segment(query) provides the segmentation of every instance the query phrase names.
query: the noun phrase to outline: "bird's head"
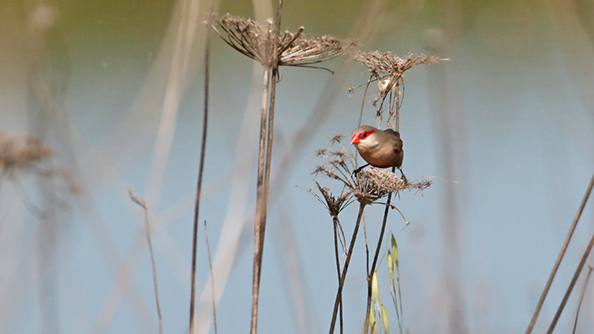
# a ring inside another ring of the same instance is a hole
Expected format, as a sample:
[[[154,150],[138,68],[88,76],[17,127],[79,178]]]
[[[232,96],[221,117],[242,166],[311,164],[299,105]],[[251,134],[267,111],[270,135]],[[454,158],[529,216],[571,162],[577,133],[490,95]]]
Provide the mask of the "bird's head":
[[[371,126],[364,125],[359,127],[353,131],[351,140],[351,144],[353,145],[357,145],[363,142],[373,135],[378,129],[375,128]]]

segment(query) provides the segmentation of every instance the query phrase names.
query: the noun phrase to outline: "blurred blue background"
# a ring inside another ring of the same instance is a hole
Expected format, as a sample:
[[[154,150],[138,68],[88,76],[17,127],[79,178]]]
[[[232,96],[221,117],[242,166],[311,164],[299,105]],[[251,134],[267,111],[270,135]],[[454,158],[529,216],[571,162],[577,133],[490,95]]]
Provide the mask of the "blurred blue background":
[[[164,333],[188,333],[192,224],[202,124],[204,38],[209,1],[55,1],[2,2],[0,13],[0,132],[36,138],[53,151],[52,158],[18,170],[2,164],[0,219],[0,333],[158,333],[152,273],[142,210],[128,198],[128,188],[147,203],[155,254]],[[294,31],[304,25],[306,33],[359,39],[362,51],[385,50],[404,57],[409,52],[451,58],[447,63],[415,67],[405,74],[406,92],[399,122],[405,150],[404,170],[409,178],[433,177],[433,186],[420,194],[403,192],[394,203],[411,223],[409,227],[394,210],[387,225],[398,241],[405,325],[411,333],[501,333],[524,332],[594,170],[594,13],[592,4],[584,1],[346,1],[337,3],[329,1],[285,1],[282,28]],[[357,126],[364,89],[348,94],[348,88],[367,82],[366,69],[343,56],[323,64],[336,72],[283,67],[277,95],[271,202],[269,209],[260,304],[259,333],[324,333],[328,329],[337,286],[334,258],[332,221],[323,207],[305,189],[315,187],[310,174],[318,163],[313,154],[335,134],[349,134]],[[211,105],[200,221],[207,221],[214,267],[219,333],[248,332],[250,319],[257,146],[262,66],[232,50],[213,33],[211,55]],[[592,233],[593,210],[589,203],[534,330],[541,333],[548,327]],[[358,243],[344,291],[345,333],[360,333],[366,313],[365,247]],[[199,230],[197,333],[213,333],[210,284],[203,229]],[[257,1],[220,1],[216,11],[265,22],[277,4]],[[594,293],[590,286],[586,293],[577,332],[590,333],[594,328]],[[558,332],[571,331],[584,279],[582,275],[557,328]],[[372,246],[376,240],[384,207],[372,206],[366,212],[366,229]],[[380,266],[379,285],[391,320],[392,332],[397,332],[384,259]],[[347,236],[351,234],[357,211],[354,204],[340,215]],[[368,95],[362,122],[378,126]],[[323,179],[322,184],[340,192],[340,184]]]

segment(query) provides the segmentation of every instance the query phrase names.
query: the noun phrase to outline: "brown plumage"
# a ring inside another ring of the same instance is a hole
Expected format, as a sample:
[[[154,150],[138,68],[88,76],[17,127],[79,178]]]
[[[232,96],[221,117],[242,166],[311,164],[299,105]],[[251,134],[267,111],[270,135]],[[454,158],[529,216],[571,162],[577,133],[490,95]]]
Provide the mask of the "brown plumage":
[[[381,130],[371,126],[365,125],[359,127],[352,132],[351,144],[355,145],[360,155],[369,165],[380,168],[384,168],[395,167],[399,169],[402,175],[403,180],[407,180],[401,169],[404,155],[403,148],[403,143],[398,132],[391,129]],[[362,166],[354,172],[360,171],[364,166]]]

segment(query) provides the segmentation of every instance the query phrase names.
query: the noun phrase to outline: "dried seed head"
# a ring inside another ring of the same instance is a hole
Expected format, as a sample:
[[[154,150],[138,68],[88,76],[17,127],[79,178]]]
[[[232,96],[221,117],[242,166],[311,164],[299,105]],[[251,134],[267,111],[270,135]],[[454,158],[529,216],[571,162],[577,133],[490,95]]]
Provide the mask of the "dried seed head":
[[[342,139],[346,137],[345,135],[337,134],[335,134],[331,139],[331,144],[337,143],[341,143]]]
[[[348,155],[346,152],[340,151],[330,151],[329,150],[328,155],[337,159],[338,160],[344,160],[345,157],[348,157]]]
[[[320,149],[315,153],[315,157],[319,157],[325,155],[327,153],[327,149],[326,148],[322,148]]]
[[[330,139],[333,144],[338,142],[340,146],[340,149],[334,149],[326,148],[318,150],[316,157],[323,159],[323,163],[317,167],[312,173],[315,177],[322,176],[337,180],[343,183],[345,187],[352,189],[356,188],[356,179],[352,176],[352,172],[355,168],[356,164],[355,155],[349,153],[343,145],[338,141],[335,140],[342,136],[336,135]]]
[[[307,38],[300,34],[299,36],[290,40],[285,37],[280,45],[280,49],[281,53],[279,59],[279,66],[305,66],[325,61],[336,57],[347,52],[358,44],[354,41],[347,41],[343,42],[341,39],[328,36],[314,37]],[[286,32],[284,36],[294,36],[293,34]],[[300,32],[304,28],[300,28]]]
[[[380,192],[388,193],[398,191],[405,189],[406,185],[404,181],[389,170],[383,169],[370,168],[359,172],[359,178],[365,180],[366,184]]]
[[[319,165],[312,171],[311,175],[318,176],[321,174],[323,174],[325,170],[325,167],[321,165]]]
[[[13,135],[0,132],[0,171],[3,173],[10,173],[16,170],[25,170],[31,168],[37,163],[50,157],[51,157],[51,151],[38,140],[30,137]]]
[[[388,170],[382,169],[369,168],[358,173],[358,187],[355,191],[355,195],[359,201],[366,204],[370,204],[375,201],[391,193],[405,189],[406,185],[404,181],[397,177],[395,174]]]
[[[267,63],[271,55],[271,52],[267,37],[267,29],[255,21],[248,19],[243,19],[227,15],[219,18],[213,17],[213,21],[222,31],[221,33],[213,23],[212,27],[226,43],[239,52],[261,63]]]
[[[372,52],[357,52],[354,57],[354,60],[367,67],[370,72],[379,80],[385,79],[391,76],[403,76],[404,72],[418,65],[425,64],[433,64],[450,59],[433,56],[420,55],[415,57],[410,52],[405,59],[393,55],[389,52],[384,52],[374,51]]]
[[[406,71],[418,65],[425,64],[433,64],[443,61],[447,61],[450,59],[431,56],[420,55],[415,57],[412,53],[409,53],[406,58],[401,58],[393,55],[389,52],[384,52],[375,51],[371,52],[358,52],[354,55],[353,59],[368,68],[371,75],[369,82],[377,81],[378,87],[378,93],[372,104],[375,107],[378,101],[382,101],[376,116],[382,117],[382,109],[385,99],[392,93],[389,103],[389,111],[388,120],[396,118],[401,105],[404,91],[404,85],[403,76]]]
[[[353,191],[355,196],[361,203],[370,204],[386,196],[391,193],[399,192],[403,190],[414,190],[421,191],[427,188],[431,185],[431,180],[422,179],[405,182],[389,170],[385,169],[369,168],[358,173],[358,188]]]
[[[288,31],[279,34],[277,43],[274,43],[272,22],[268,22],[267,27],[256,22],[227,15],[219,18],[214,18],[213,28],[226,43],[239,52],[259,62],[266,67],[291,66],[314,67],[310,65],[334,58],[352,49],[358,43],[351,41],[344,41],[340,39],[327,36],[307,38],[302,34],[304,28],[300,27],[296,34]],[[272,64],[275,59],[278,64]]]
[[[352,191],[345,187],[344,186],[341,192],[338,196],[333,195],[327,187],[322,187],[318,182],[314,180],[319,191],[322,195],[323,201],[316,195],[312,192],[316,197],[324,206],[332,217],[337,217],[340,212],[350,204],[353,202],[352,195]]]

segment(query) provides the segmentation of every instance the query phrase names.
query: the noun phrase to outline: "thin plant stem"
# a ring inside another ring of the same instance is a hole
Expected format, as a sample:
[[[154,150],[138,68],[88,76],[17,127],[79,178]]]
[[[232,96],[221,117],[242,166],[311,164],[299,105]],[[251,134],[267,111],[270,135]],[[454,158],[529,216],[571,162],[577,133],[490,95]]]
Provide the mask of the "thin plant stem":
[[[159,329],[159,333],[161,334],[163,333],[162,322],[162,316],[159,299],[158,284],[154,252],[151,239],[149,222],[148,219],[148,215],[146,207],[143,207],[144,211],[147,236],[148,245],[150,254],[153,276],[155,294],[156,306],[158,315]]]
[[[553,333],[555,327],[558,321],[572,291],[576,283],[588,257],[591,251],[594,246],[594,233],[591,238],[590,242],[586,250],[583,255],[581,260],[577,268],[565,294],[563,299],[547,332],[547,334]]]
[[[364,90],[362,102],[361,106],[361,110],[359,120],[358,126],[361,126],[362,121],[362,117],[364,108],[365,101],[369,86],[371,84],[372,80],[371,76],[370,78],[365,85],[365,90]]]
[[[352,255],[357,235],[360,225],[364,210],[366,204],[360,202],[359,210],[355,226],[345,261],[342,271],[335,301],[331,323],[329,333],[333,334],[334,332],[336,321],[339,305],[341,302],[342,291],[344,286],[344,283]]]
[[[573,330],[572,329],[572,334],[576,333],[579,316],[581,308],[585,295],[591,275],[594,268],[592,266],[588,266],[588,271],[581,294],[579,304],[576,313]]]
[[[259,288],[262,258],[263,245],[261,244],[263,240],[263,232],[261,227],[264,216],[263,210],[265,210],[264,201],[264,177],[265,155],[266,122],[267,116],[267,109],[271,69],[265,69],[263,79],[263,93],[261,119],[260,144],[259,149],[258,174],[257,195],[256,215],[254,233],[254,261],[253,266],[252,303],[251,334],[257,334],[257,328],[258,306],[259,292]]]
[[[363,221],[364,240],[366,256],[366,271],[369,272],[369,248],[367,235],[366,224],[366,220],[364,215],[362,219]]]
[[[272,32],[268,28],[268,34],[267,43],[273,42],[270,62],[265,69],[264,74],[264,88],[262,104],[260,140],[259,151],[258,176],[257,199],[254,244],[253,283],[252,302],[252,313],[250,334],[257,334],[258,306],[262,260],[266,222],[270,175],[270,170],[272,150],[275,94],[278,71],[278,56],[280,27],[282,10],[282,0],[279,0],[276,16],[275,25]]]
[[[366,272],[369,272],[370,267],[369,264],[369,249],[367,236],[366,229],[366,224],[365,217],[363,217],[364,240],[365,241],[366,261]],[[367,310],[367,313],[364,324],[364,333],[367,334],[370,319],[369,316],[369,310]]]
[[[273,135],[274,112],[276,85],[277,81],[276,77],[278,74],[278,69],[274,68],[272,71],[271,82],[269,111],[267,129],[267,134],[266,153],[264,189],[264,195],[266,199],[269,192],[270,174],[271,157],[272,153]],[[265,209],[263,212],[264,220],[264,224],[266,221],[266,215],[267,213]],[[266,210],[267,202],[264,203]],[[264,230],[265,225],[261,226]]]
[[[368,275],[367,279],[368,283],[368,291],[367,302],[365,326],[365,333],[369,332],[368,331],[368,327],[369,315],[371,306],[372,288],[372,281],[373,273],[375,273],[376,268],[386,227],[390,208],[391,204],[392,193],[389,193],[387,199],[381,228],[379,237],[370,271],[368,271]],[[392,172],[395,173],[395,167],[392,167]]]
[[[389,193],[387,198],[387,202],[385,208],[380,234],[374,257],[369,275],[370,275],[374,272],[377,265],[378,260],[385,231],[387,224],[388,217],[389,213],[389,210],[391,206],[392,193]],[[392,167],[392,172],[395,173],[395,167]]]
[[[332,217],[333,221],[334,231],[334,238],[335,256],[338,282],[340,285],[341,271],[340,265],[339,244],[339,233],[338,229],[340,223],[338,217],[334,216],[336,217]],[[342,296],[342,292],[339,297],[340,301],[339,317],[340,333],[342,334],[344,329],[343,324],[343,313]]]
[[[128,191],[131,200],[143,208],[145,226],[148,245],[151,261],[155,294],[156,307],[158,316],[159,328],[159,334],[163,334],[162,325],[162,315],[160,305],[158,289],[158,283],[156,269],[156,262],[155,260],[150,231],[150,226],[148,216],[148,209],[146,203],[135,196],[131,190]]]
[[[216,0],[211,0],[210,13],[207,20],[206,29],[204,67],[204,89],[203,120],[203,124],[201,146],[199,167],[197,184],[195,208],[194,212],[193,229],[192,254],[191,280],[190,309],[189,334],[193,334],[194,324],[196,281],[197,251],[198,237],[198,225],[200,202],[204,168],[208,123],[209,93],[210,61],[210,37],[212,16]]]
[[[214,328],[215,334],[218,334],[217,326],[216,309],[215,293],[214,276],[212,264],[211,254],[210,250],[208,234],[207,228],[207,224],[206,220],[204,221],[205,239],[207,250],[211,280],[212,297],[213,317]]]
[[[580,206],[572,224],[559,254],[550,275],[544,288],[530,323],[527,329],[526,334],[530,334],[532,331],[542,307],[545,299],[552,284],[554,278],[562,260],[568,247],[570,241],[576,228],[583,211],[594,186],[594,175],[593,175],[587,190],[584,196]]]

